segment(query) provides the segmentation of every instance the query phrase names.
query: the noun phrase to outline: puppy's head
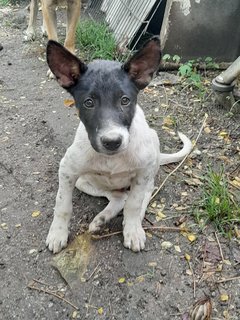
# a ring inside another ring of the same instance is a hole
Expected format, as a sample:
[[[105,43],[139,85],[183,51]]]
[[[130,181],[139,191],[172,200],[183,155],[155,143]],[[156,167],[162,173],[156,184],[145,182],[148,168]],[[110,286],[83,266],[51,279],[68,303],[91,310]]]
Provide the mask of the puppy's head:
[[[87,65],[80,60],[55,41],[49,40],[47,47],[47,60],[50,68],[60,85],[72,94],[75,100],[76,106],[80,112],[80,118],[85,126],[90,141],[93,148],[98,152],[111,155],[118,153],[126,149],[129,143],[129,131],[135,112],[138,92],[148,85],[159,65],[161,56],[160,47],[160,42],[158,37],[153,37],[136,53],[124,64],[113,61],[97,60],[92,62]]]

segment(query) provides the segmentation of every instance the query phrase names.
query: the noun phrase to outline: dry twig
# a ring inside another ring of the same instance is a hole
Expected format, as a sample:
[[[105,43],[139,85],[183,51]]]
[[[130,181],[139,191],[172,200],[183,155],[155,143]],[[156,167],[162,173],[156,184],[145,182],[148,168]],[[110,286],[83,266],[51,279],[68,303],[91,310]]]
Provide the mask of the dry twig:
[[[33,278],[32,282],[27,285],[28,288],[39,291],[39,292],[43,292],[47,294],[51,295],[65,302],[71,306],[76,310],[79,310],[79,308],[63,297],[52,291],[47,289],[37,287],[34,285],[37,281],[37,283],[46,285],[46,284],[38,280],[34,279]]]
[[[143,229],[146,230],[158,230],[164,232],[188,232],[187,228],[177,227],[171,227],[153,226],[143,226]],[[114,232],[102,235],[92,235],[92,238],[98,240],[100,239],[109,237],[120,234],[123,232],[121,231],[117,231],[115,232]]]
[[[224,278],[217,281],[217,283],[222,283],[230,281],[239,280],[240,278],[240,276],[235,276],[237,277]]]
[[[218,244],[219,250],[221,257],[222,261],[224,261],[225,260],[223,254],[222,250],[221,245],[218,238],[217,234],[215,231],[215,236]]]

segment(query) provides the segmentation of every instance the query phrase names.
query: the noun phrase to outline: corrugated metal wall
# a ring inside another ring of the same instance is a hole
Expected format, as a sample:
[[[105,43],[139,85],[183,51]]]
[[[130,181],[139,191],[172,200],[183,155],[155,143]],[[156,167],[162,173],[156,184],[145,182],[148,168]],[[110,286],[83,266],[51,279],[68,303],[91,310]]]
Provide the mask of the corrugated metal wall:
[[[124,47],[129,44],[137,33],[139,29],[143,26],[142,30],[142,34],[145,32],[150,21],[153,16],[153,13],[150,18],[148,13],[150,13],[154,5],[157,4],[156,11],[162,0],[92,0],[89,4],[89,11],[93,19],[98,20],[100,16],[105,16],[105,20],[108,24],[110,28],[113,32],[116,40],[120,47]]]

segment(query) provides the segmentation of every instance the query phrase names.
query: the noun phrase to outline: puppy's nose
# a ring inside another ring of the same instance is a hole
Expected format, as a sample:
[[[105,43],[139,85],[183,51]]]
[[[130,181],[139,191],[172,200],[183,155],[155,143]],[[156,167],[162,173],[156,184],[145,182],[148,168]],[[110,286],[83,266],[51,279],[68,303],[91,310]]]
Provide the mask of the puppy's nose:
[[[117,150],[120,146],[122,142],[122,138],[121,136],[115,137],[108,138],[110,137],[108,137],[105,136],[101,137],[101,142],[105,149],[110,150],[108,151],[113,151]]]

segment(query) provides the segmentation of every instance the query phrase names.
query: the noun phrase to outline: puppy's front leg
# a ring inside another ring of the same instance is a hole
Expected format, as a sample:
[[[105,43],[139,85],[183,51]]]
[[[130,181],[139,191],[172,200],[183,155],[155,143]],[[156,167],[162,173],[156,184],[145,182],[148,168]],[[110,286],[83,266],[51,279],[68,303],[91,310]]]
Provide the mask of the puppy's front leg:
[[[142,227],[142,221],[144,217],[146,209],[150,200],[154,186],[154,179],[151,173],[147,172],[138,176],[137,176],[131,188],[131,190],[124,209],[123,233],[124,239],[124,246],[136,252],[144,249],[146,239],[145,232]]]
[[[66,247],[68,238],[68,228],[70,220],[72,213],[72,193],[78,176],[73,172],[71,164],[70,164],[67,156],[66,154],[60,163],[59,174],[59,187],[56,199],[56,202],[54,210],[54,217],[46,240],[46,244],[53,253],[59,252],[62,248]]]

